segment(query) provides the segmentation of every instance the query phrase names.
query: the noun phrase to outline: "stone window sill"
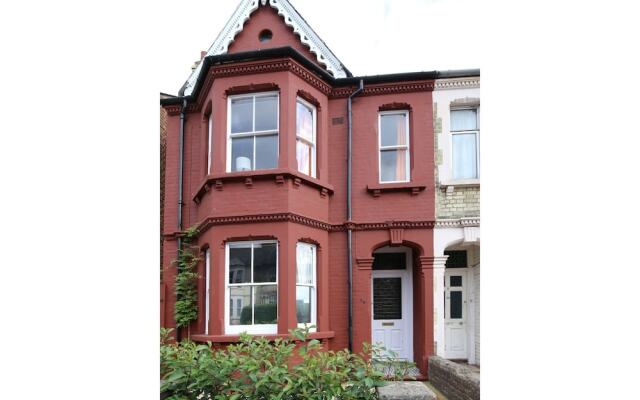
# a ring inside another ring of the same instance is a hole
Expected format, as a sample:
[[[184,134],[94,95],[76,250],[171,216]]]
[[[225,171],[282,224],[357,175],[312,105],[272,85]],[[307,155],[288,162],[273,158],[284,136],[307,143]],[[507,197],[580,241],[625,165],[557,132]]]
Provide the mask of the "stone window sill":
[[[480,187],[480,180],[478,179],[466,179],[464,180],[458,180],[442,181],[440,184],[441,188],[456,187]]]
[[[280,169],[274,169],[236,172],[213,174],[208,175],[201,184],[197,192],[193,197],[194,202],[199,203],[205,193],[214,188],[217,190],[223,190],[224,184],[231,182],[243,182],[248,187],[253,186],[253,181],[262,180],[268,180],[272,179],[277,184],[284,184],[286,179],[292,180],[295,186],[302,184],[318,189],[320,193],[323,197],[334,192],[333,186],[294,170],[278,168]]]
[[[191,336],[191,339],[196,342],[228,343],[236,343],[240,341],[240,335],[210,335],[198,334]],[[335,337],[335,332],[331,331],[324,331],[322,332],[310,332],[308,338],[311,339],[327,339]],[[282,339],[291,338],[291,334],[255,334],[250,336],[263,337],[271,341],[281,338]]]
[[[403,191],[410,192],[412,196],[418,194],[426,189],[426,183],[422,182],[404,182],[402,183],[381,183],[371,184],[367,185],[367,190],[371,195],[375,197],[379,197],[381,193],[386,192],[399,192]]]

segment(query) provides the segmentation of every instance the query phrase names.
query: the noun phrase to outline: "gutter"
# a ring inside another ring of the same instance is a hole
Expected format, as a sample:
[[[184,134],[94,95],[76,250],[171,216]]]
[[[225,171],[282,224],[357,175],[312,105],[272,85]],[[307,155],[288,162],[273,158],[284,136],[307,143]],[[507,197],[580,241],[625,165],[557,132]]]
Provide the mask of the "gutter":
[[[333,87],[340,87],[356,85],[362,80],[366,84],[387,83],[407,81],[439,79],[446,78],[458,78],[480,76],[480,69],[473,69],[438,71],[425,71],[389,74],[341,78],[336,78],[293,48],[288,46],[235,53],[229,53],[207,56],[202,59],[202,67],[199,75],[194,84],[194,89],[190,95],[185,96],[186,82],[179,91],[178,96],[161,99],[161,105],[180,104],[185,97],[191,103],[196,99],[204,83],[208,70],[211,66],[244,62],[290,57],[313,73],[319,78]]]
[[[353,285],[352,278],[353,270],[352,231],[351,227],[352,213],[352,128],[353,124],[352,117],[352,99],[358,94],[363,91],[364,83],[361,78],[358,89],[349,96],[347,106],[348,110],[348,168],[347,191],[347,223],[348,247],[348,335],[348,345],[349,351],[353,351]]]

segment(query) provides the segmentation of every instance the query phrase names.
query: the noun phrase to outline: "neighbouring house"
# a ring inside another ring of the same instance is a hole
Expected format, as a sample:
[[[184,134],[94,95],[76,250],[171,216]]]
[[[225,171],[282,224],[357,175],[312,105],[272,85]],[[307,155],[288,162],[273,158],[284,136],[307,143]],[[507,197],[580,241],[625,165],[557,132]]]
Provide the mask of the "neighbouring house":
[[[480,77],[473,77],[436,79],[433,93],[435,142],[436,146],[436,221],[433,244],[435,289],[436,353],[443,358],[465,360],[470,364],[480,365]]]
[[[443,217],[436,211],[446,206],[447,192],[435,175],[434,112],[444,113],[434,105],[436,93],[454,93],[456,89],[479,80],[479,70],[437,71],[354,77],[287,0],[242,0],[208,51],[203,55],[177,96],[160,100],[167,113],[167,130],[162,262],[165,267],[161,289],[163,327],[175,327],[173,283],[177,269],[168,267],[175,258],[186,228],[197,228],[196,243],[201,253],[198,316],[187,331],[192,340],[220,345],[236,341],[241,331],[272,338],[287,336],[289,330],[305,324],[315,325],[312,335],[331,349],[362,350],[363,343],[380,342],[403,358],[415,362],[426,379],[428,358],[445,344],[436,329],[445,325],[442,311],[444,294],[445,252],[469,249],[469,243],[452,240],[440,252],[434,241]],[[454,213],[443,222],[452,221],[454,230],[468,221]],[[476,254],[469,252],[465,262],[474,265]],[[476,96],[461,94],[463,101],[471,103]],[[446,103],[447,113],[456,108]]]

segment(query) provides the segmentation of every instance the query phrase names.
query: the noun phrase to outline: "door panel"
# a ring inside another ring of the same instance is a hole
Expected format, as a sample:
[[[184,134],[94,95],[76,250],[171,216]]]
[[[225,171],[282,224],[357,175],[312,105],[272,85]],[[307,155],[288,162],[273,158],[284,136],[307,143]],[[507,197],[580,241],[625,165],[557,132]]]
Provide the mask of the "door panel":
[[[466,269],[452,269],[445,271],[445,316],[444,320],[445,330],[445,357],[452,359],[468,359],[467,348],[466,317]]]
[[[412,294],[407,292],[412,290],[410,276],[407,271],[373,271],[372,278],[373,303],[372,324],[372,341],[383,346],[387,349],[397,353],[397,357],[402,359],[413,360],[412,347]]]

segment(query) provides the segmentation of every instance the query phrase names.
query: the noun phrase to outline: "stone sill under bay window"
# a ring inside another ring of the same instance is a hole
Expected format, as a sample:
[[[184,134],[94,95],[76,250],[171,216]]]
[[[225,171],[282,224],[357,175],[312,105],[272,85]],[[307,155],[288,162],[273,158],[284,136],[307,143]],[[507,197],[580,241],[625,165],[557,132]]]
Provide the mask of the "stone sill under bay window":
[[[196,342],[228,343],[236,343],[240,341],[240,335],[211,335],[197,334],[195,335],[191,335],[191,339]],[[324,331],[320,332],[310,332],[307,339],[327,339],[335,337],[335,331]],[[278,339],[285,339],[289,338],[295,341],[300,341],[295,339],[289,334],[253,334],[250,336],[259,337],[263,337],[271,341]]]
[[[374,197],[378,197],[384,192],[399,192],[404,191],[408,192],[412,195],[417,195],[421,192],[425,190],[427,185],[423,182],[405,182],[401,183],[381,183],[371,184],[367,185],[367,189],[368,193]]]
[[[243,182],[247,187],[251,187],[256,180],[268,180],[273,179],[276,185],[280,185],[285,183],[287,179],[291,179],[296,187],[302,184],[318,189],[321,196],[324,197],[333,193],[334,189],[332,185],[323,182],[317,179],[293,170],[280,168],[276,169],[245,171],[215,174],[211,174],[206,177],[193,197],[194,202],[199,203],[205,193],[212,189],[219,190],[223,190],[224,184],[232,182]]]

